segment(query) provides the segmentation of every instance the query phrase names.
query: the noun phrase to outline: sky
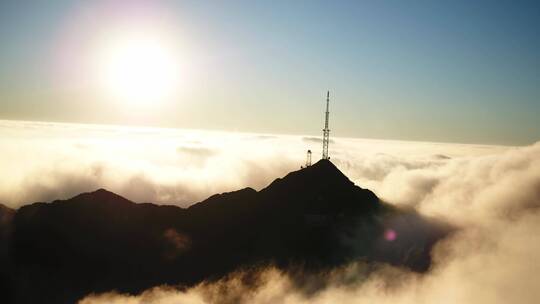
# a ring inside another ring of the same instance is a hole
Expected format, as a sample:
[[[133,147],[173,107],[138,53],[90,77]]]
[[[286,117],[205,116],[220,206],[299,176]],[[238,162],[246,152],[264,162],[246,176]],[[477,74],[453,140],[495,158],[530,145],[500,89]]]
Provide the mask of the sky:
[[[331,135],[345,137],[513,145],[530,145],[540,138],[540,5],[532,1],[451,1],[444,3],[427,1],[115,1],[1,1],[0,9],[0,119],[108,124],[308,135],[319,135],[323,126],[324,97],[327,89],[331,91]],[[121,59],[139,51],[131,48],[112,61],[100,61],[100,51],[117,42],[121,47],[127,45],[126,37],[143,37],[143,41],[159,41],[160,49],[142,64],[136,60],[118,66]],[[135,62],[135,74],[156,63],[156,58],[172,52],[170,66],[174,66],[171,89],[159,85],[167,81],[160,72],[132,79],[129,65]],[[132,89],[131,99],[112,94],[100,83],[112,75],[102,72],[121,66],[112,91],[127,86]],[[169,93],[149,102],[136,103],[132,100],[143,94],[141,80]]]

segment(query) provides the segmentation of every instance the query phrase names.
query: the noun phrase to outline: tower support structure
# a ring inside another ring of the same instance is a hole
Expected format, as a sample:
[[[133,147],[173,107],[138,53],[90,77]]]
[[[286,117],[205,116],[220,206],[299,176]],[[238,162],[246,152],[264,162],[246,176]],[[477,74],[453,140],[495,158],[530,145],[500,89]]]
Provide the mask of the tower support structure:
[[[323,130],[323,142],[322,159],[328,160],[329,158],[328,152],[329,144],[329,136],[330,132],[329,125],[329,91],[327,91],[326,105],[325,120],[325,126]]]
[[[312,154],[311,150],[307,150],[307,154],[305,167],[307,167],[311,166],[312,160]]]

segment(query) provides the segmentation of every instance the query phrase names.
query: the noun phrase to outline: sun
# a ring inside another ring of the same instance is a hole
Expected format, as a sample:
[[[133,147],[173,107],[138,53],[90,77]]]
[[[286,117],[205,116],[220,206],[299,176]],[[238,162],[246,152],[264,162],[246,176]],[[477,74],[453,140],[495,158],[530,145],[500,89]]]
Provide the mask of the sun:
[[[124,37],[107,43],[100,54],[99,75],[100,81],[105,92],[112,99],[135,105],[152,105],[172,97],[179,82],[179,65],[172,47],[153,37]]]

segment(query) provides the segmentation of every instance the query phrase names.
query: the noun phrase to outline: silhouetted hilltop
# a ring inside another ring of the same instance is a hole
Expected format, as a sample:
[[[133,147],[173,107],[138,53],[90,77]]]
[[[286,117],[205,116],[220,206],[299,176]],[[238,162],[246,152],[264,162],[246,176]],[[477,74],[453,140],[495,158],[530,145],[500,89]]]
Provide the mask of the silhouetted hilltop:
[[[380,207],[379,200],[373,192],[356,186],[332,163],[328,160],[321,160],[313,165],[298,171],[291,172],[283,178],[278,178],[267,187],[261,190],[260,194],[269,207],[278,207],[287,210],[297,209],[297,211],[306,214],[337,215],[344,212],[366,212],[373,211]]]
[[[12,292],[12,285],[13,280],[11,276],[12,276],[13,269],[11,268],[10,255],[9,251],[11,242],[12,222],[13,218],[16,211],[0,203],[0,295],[3,295],[2,300],[7,297],[7,301],[11,300],[10,296]]]
[[[8,207],[3,204],[0,203],[0,214],[3,214],[5,212],[9,212],[14,211],[14,210]]]
[[[266,188],[271,188],[280,185],[286,184],[291,186],[300,187],[295,190],[301,190],[305,187],[320,186],[336,186],[340,187],[351,186],[354,184],[331,162],[323,159],[308,167],[304,168],[301,170],[291,172],[283,178],[278,178]]]
[[[0,237],[1,237],[7,232],[6,230],[10,225],[13,217],[16,211],[2,204],[0,204]]]
[[[12,221],[16,211],[2,204],[0,204],[0,261],[4,261],[7,256],[7,249],[9,243],[8,241],[11,235]]]
[[[446,229],[412,213],[396,210],[384,204],[370,191],[356,186],[328,160],[322,160],[312,166],[288,174],[258,192],[251,188],[215,195],[186,209],[150,204],[137,204],[104,189],[78,195],[68,200],[58,200],[51,203],[36,203],[19,208],[10,224],[13,232],[3,244],[9,244],[9,273],[5,276],[13,286],[14,302],[23,303],[37,302],[70,303],[92,292],[106,292],[114,289],[121,292],[136,293],[159,284],[190,285],[206,280],[217,279],[241,267],[275,265],[285,270],[300,264],[307,271],[323,270],[361,258],[373,262],[388,262],[420,271],[426,270],[430,263],[429,250],[436,241],[446,233]],[[389,241],[384,238],[385,232],[392,227],[401,229],[396,240]]]

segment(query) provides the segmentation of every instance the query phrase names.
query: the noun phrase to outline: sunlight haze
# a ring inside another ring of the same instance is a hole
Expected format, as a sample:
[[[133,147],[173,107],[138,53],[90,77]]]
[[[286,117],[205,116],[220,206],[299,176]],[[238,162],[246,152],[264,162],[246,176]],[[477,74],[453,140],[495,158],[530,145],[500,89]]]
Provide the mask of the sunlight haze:
[[[342,1],[335,3],[316,1],[274,1],[270,2],[234,1],[220,2],[174,1],[59,1],[48,3],[0,3],[0,118],[5,119],[170,127],[273,133],[318,135],[322,126],[325,91],[331,90],[332,133],[337,136],[429,141],[520,145],[533,143],[540,138],[539,52],[539,5],[521,6],[510,2],[456,1],[438,5],[428,2]]]

